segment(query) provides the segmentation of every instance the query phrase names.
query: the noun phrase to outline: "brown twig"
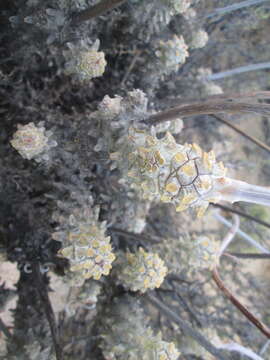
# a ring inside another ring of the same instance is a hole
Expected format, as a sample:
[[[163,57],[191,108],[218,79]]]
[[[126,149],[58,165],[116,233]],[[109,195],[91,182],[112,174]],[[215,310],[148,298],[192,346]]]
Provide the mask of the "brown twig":
[[[247,134],[246,132],[241,129],[236,125],[232,124],[230,121],[226,120],[223,116],[219,116],[212,114],[210,116],[214,117],[216,120],[226,125],[231,128],[235,131],[261,148],[269,153],[270,153],[270,147],[261,141],[256,138],[252,136]]]
[[[72,19],[72,25],[74,25],[85,21],[90,20],[103,14],[104,13],[117,7],[124,3],[127,0],[101,0],[99,3],[93,6],[74,15]]]
[[[245,213],[242,211],[238,210],[234,208],[231,208],[227,206],[219,204],[215,204],[211,203],[212,206],[216,207],[228,212],[237,214],[238,215],[242,217],[246,218],[259,224],[268,228],[270,228],[270,223],[268,223],[255,217]]]
[[[249,103],[241,102],[230,102],[222,100],[209,100],[211,101],[200,102],[189,104],[185,104],[177,106],[168,110],[162,111],[147,118],[143,121],[149,125],[155,125],[162,122],[175,119],[181,117],[185,117],[197,115],[209,115],[219,113],[255,113],[267,116],[270,116],[270,105],[266,104]]]
[[[62,354],[62,350],[60,346],[59,339],[58,330],[56,325],[56,321],[55,317],[51,304],[46,287],[46,286],[43,281],[42,276],[40,272],[40,268],[38,263],[33,263],[32,266],[34,277],[37,287],[38,292],[42,303],[44,307],[45,313],[48,320],[49,325],[52,337],[57,360],[61,360],[63,359]]]
[[[265,335],[269,338],[270,338],[270,329],[252,314],[236,297],[225,285],[221,279],[218,272],[217,268],[216,266],[212,272],[212,275],[213,279],[219,288],[224,294],[231,302],[233,304],[238,308],[247,319],[251,322]]]

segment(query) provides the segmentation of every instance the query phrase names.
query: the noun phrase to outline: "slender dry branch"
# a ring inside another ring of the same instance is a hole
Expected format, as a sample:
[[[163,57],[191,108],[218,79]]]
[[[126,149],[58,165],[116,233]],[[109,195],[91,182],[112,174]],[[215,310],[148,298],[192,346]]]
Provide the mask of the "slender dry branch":
[[[51,304],[48,294],[46,286],[43,281],[42,276],[40,272],[40,268],[38,263],[33,263],[32,266],[34,277],[39,295],[42,303],[44,307],[45,313],[48,320],[49,325],[52,337],[57,360],[61,360],[63,359],[62,354],[62,350],[59,341],[59,337],[58,330],[56,325],[56,321],[55,317]]]
[[[168,110],[162,111],[156,114],[155,114],[144,120],[145,123],[151,125],[155,125],[162,122],[175,119],[181,117],[187,117],[197,115],[210,115],[218,113],[253,113],[260,114],[266,116],[270,116],[270,105],[266,104],[251,103],[239,102],[230,102],[222,100],[212,100],[208,101],[189,104],[185,104],[177,106]]]
[[[239,2],[222,8],[218,8],[216,9],[211,13],[206,16],[206,18],[210,18],[219,15],[221,15],[229,13],[243,8],[255,5],[258,5],[267,1],[270,1],[268,0],[244,0],[246,1]]]
[[[268,228],[270,228],[270,223],[268,223],[255,217],[245,213],[242,211],[238,210],[234,208],[231,208],[227,206],[219,204],[215,204],[211,203],[212,206],[216,207],[228,212],[237,214],[238,215],[242,217],[246,218],[259,224]]]
[[[214,117],[216,120],[226,125],[231,128],[235,131],[240,134],[245,138],[249,140],[264,150],[270,153],[270,147],[261,141],[252,136],[247,134],[246,132],[241,129],[236,125],[233,124],[222,116],[219,116],[212,114],[210,116]]]
[[[82,11],[74,15],[72,19],[72,25],[77,24],[85,21],[90,20],[101,15],[106,12],[115,8],[124,3],[127,0],[102,0],[97,4],[88,9]]]
[[[212,272],[212,275],[213,279],[219,288],[224,294],[231,302],[232,304],[238,308],[243,315],[261,331],[268,338],[270,338],[270,328],[269,328],[263,323],[244,306],[236,297],[225,285],[221,279],[218,272],[217,268],[216,266]]]
[[[217,73],[212,74],[207,76],[205,79],[211,81],[221,79],[226,77],[230,77],[235,75],[247,72],[260,70],[269,69],[270,67],[270,62],[267,62],[263,63],[251,64],[239,67],[229,70]]]
[[[154,296],[153,294],[148,293],[143,297],[158,309],[165,316],[171,321],[175,323],[180,327],[182,331],[193,338],[206,350],[211,354],[215,356],[215,359],[224,360],[228,360],[227,356],[224,356],[222,351],[219,350],[214,346],[198,332],[188,324],[182,319],[165,304]]]
[[[227,252],[223,255],[227,254],[234,257],[242,259],[252,259],[257,260],[255,259],[261,260],[265,260],[263,259],[269,260],[270,258],[270,254],[265,254],[247,253],[241,253],[231,252]]]

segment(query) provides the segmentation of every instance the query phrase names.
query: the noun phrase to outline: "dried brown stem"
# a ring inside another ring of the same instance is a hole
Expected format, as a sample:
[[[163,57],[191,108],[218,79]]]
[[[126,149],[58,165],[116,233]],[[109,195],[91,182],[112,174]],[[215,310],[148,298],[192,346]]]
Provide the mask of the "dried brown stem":
[[[189,104],[184,104],[155,114],[144,120],[144,122],[150,125],[155,125],[162,122],[175,119],[181,117],[185,117],[197,115],[209,115],[219,113],[255,113],[267,116],[270,116],[270,105],[266,104],[249,103],[241,102],[230,102],[222,100],[209,100],[211,101],[200,102]]]
[[[219,115],[219,116],[212,114],[210,115],[215,118],[215,119],[231,128],[235,131],[261,148],[269,153],[270,153],[270,147],[264,143],[252,136],[247,134],[246,132],[241,129],[236,125],[233,124],[222,116]]]
[[[79,23],[89,20],[90,20],[101,15],[106,12],[115,8],[124,3],[127,0],[102,0],[97,4],[88,9],[82,11],[78,13],[73,16],[72,23],[73,25]]]
[[[236,297],[225,285],[221,279],[218,272],[217,268],[216,266],[212,272],[212,275],[213,279],[219,288],[224,294],[231,302],[232,304],[238,308],[241,313],[261,331],[268,338],[270,338],[270,329],[263,323],[250,312]]]

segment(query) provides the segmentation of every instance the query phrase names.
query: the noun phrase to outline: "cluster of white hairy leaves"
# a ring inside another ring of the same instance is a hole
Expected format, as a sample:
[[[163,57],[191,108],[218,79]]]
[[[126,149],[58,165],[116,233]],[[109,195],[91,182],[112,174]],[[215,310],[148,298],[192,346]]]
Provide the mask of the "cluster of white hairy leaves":
[[[157,49],[155,53],[158,59],[161,66],[161,71],[165,73],[169,73],[173,71],[177,71],[181,65],[185,63],[186,59],[189,55],[188,51],[188,47],[185,42],[183,37],[181,36],[174,35],[173,38],[167,41],[160,41],[158,44]]]
[[[147,104],[148,100],[144,92],[138,89],[128,92],[124,98],[120,96],[116,96],[112,98],[106,95],[99,104],[97,110],[90,115],[90,119],[98,121],[101,135],[94,149],[96,152],[103,151],[107,152],[114,151],[117,142],[122,140],[122,137],[128,132],[128,128],[132,125],[134,125],[147,115]]]
[[[83,280],[91,278],[98,280],[104,275],[108,275],[112,267],[112,263],[115,259],[109,237],[105,235],[106,229],[106,222],[98,222],[99,211],[99,207],[93,207],[92,200],[90,197],[88,203],[68,210],[63,202],[58,202],[58,206],[64,210],[66,214],[58,213],[54,214],[54,220],[59,223],[57,230],[53,235],[54,240],[63,241],[63,248],[58,252],[70,261],[70,268],[71,272],[75,272],[75,282],[79,281],[79,286]]]
[[[143,293],[150,289],[159,288],[163,281],[167,273],[167,269],[163,261],[157,254],[144,251],[141,247],[135,254],[127,253],[123,259],[119,270],[117,276],[120,282],[128,289],[135,291],[139,291]]]
[[[148,321],[138,301],[130,296],[126,296],[121,299],[116,300],[109,308],[105,309],[102,324],[102,336],[101,349],[106,360],[127,360],[127,353],[129,360],[149,360],[153,359],[162,360],[178,360],[180,353],[174,344],[162,340],[162,334],[154,335],[152,329],[147,325]]]
[[[100,282],[91,279],[84,282],[82,286],[78,287],[71,287],[67,303],[65,307],[67,314],[71,316],[76,314],[77,311],[81,308],[88,310],[91,310],[95,308],[98,301],[98,298],[101,292],[101,286]]]
[[[206,31],[202,29],[200,29],[193,34],[191,43],[190,47],[195,49],[202,48],[207,44],[208,40],[208,35]]]
[[[214,239],[210,237],[204,236],[198,236],[190,245],[189,260],[189,264],[190,268],[197,269],[207,269],[212,270],[218,262],[218,251],[220,246],[219,242]]]
[[[117,193],[117,197],[113,198],[111,208],[111,222],[117,227],[137,234],[141,233],[144,229],[146,225],[147,217],[151,204],[146,201],[138,200],[135,195],[129,192],[124,196],[120,196]]]
[[[198,71],[197,79],[201,82],[203,87],[202,90],[206,95],[218,95],[223,94],[223,89],[218,85],[212,81],[207,79],[212,73],[212,70],[209,68],[199,68]]]
[[[180,118],[175,119],[170,121],[165,121],[156,125],[155,128],[156,133],[169,132],[174,135],[176,135],[180,133],[182,131],[183,127],[183,120]]]
[[[168,268],[168,272],[178,274],[182,271],[188,272],[189,271],[197,271],[205,269],[212,270],[215,265],[217,265],[218,259],[219,242],[214,239],[213,237],[201,236],[192,237],[188,233],[182,234],[177,238],[167,238],[160,242],[152,246],[152,250],[162,257],[167,268]]]
[[[99,45],[98,39],[93,45],[89,45],[86,41],[81,41],[76,45],[69,43],[68,44],[70,51],[65,53],[68,60],[65,67],[65,73],[75,75],[79,80],[83,81],[87,81],[93,79],[93,78],[102,76],[105,70],[106,64],[105,55],[103,51],[98,51]]]
[[[22,157],[29,160],[33,159],[38,162],[45,161],[49,160],[48,150],[53,147],[57,145],[56,141],[49,139],[53,135],[52,131],[46,131],[45,127],[43,122],[40,122],[37,126],[32,122],[25,125],[17,125],[18,130],[13,134],[13,138],[10,142],[13,147],[17,150]]]
[[[172,135],[168,133],[161,139],[157,139],[155,135],[151,135],[141,130],[131,128],[123,150],[111,154],[111,159],[116,161],[123,174],[122,182],[130,183],[132,188],[136,190],[142,198],[151,201],[158,201],[175,204],[176,211],[182,211],[190,208],[195,209],[198,216],[202,216],[207,208],[210,202],[218,202],[221,197],[218,190],[224,186],[226,170],[222,162],[217,162],[213,151],[208,152],[203,152],[197,144],[187,144],[181,145],[177,143]]]
[[[35,341],[25,346],[25,351],[27,355],[29,360],[56,360],[56,356],[53,347],[49,346],[44,348],[42,348],[41,344],[37,341]]]

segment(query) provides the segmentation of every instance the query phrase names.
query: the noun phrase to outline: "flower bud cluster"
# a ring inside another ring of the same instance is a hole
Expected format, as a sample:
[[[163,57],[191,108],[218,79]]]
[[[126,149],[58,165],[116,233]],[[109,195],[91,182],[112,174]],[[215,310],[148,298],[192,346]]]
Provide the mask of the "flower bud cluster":
[[[115,259],[110,242],[110,237],[105,236],[106,226],[106,222],[98,223],[99,207],[92,207],[92,200],[90,199],[90,205],[87,204],[78,208],[73,209],[72,213],[67,217],[55,215],[53,219],[61,223],[58,229],[58,231],[53,234],[53,239],[63,241],[64,247],[58,252],[69,260],[71,265],[70,270],[76,273],[76,277],[78,281],[82,278],[87,279],[92,278],[96,280],[100,279],[102,275],[108,275],[111,269],[112,263]]]
[[[195,269],[213,269],[214,266],[217,265],[218,259],[218,254],[219,246],[219,242],[209,237],[204,236],[200,236],[193,241],[190,246],[190,250],[189,263],[190,267]]]
[[[94,149],[96,152],[103,151],[108,152],[115,151],[115,148],[120,147],[116,144],[119,142],[121,143],[124,136],[127,133],[130,126],[135,126],[136,123],[146,116],[147,112],[147,106],[148,100],[144,92],[138,89],[131,91],[129,91],[125,97],[115,96],[113,99],[106,95],[98,106],[98,110],[94,112],[90,115],[91,119],[97,122],[102,133]]]
[[[185,13],[187,11],[191,4],[191,0],[162,0],[163,3],[170,8],[170,11],[172,15]]]
[[[70,49],[70,53],[66,53],[67,57],[69,60],[66,64],[66,70],[65,68],[67,74],[73,74],[83,81],[91,80],[93,78],[102,76],[105,70],[106,64],[105,56],[104,52],[97,51],[99,47],[99,41],[97,40],[90,48],[85,42],[81,41],[78,47],[70,43],[68,44]]]
[[[174,204],[177,211],[181,211],[191,208],[195,209],[199,217],[203,215],[210,202],[218,202],[221,197],[218,190],[224,186],[226,170],[222,162],[217,162],[213,150],[208,153],[202,151],[200,147],[196,144],[187,144],[183,145],[177,144],[173,136],[169,132],[161,139],[157,139],[155,135],[152,136],[141,130],[130,129],[128,140],[129,142],[125,149],[125,157],[121,152],[111,153],[111,159],[117,161],[118,165],[123,170],[123,178],[122,183],[128,181],[131,185],[140,195],[144,199]]]
[[[180,353],[173,343],[163,341],[160,334],[154,336],[152,329],[147,325],[148,321],[138,301],[130,296],[126,296],[116,300],[109,308],[105,309],[104,318],[102,322],[102,341],[101,346],[103,354],[106,360],[127,360],[127,353],[129,360],[148,360],[152,359],[163,360],[178,360]]]
[[[37,126],[32,122],[25,125],[17,125],[18,130],[14,133],[13,138],[10,142],[13,147],[17,150],[22,157],[29,160],[33,159],[38,162],[45,161],[49,160],[48,150],[53,147],[57,145],[56,141],[51,140],[52,131],[46,131],[43,122],[40,122]]]
[[[150,289],[154,289],[160,287],[167,273],[167,269],[164,265],[164,263],[157,254],[145,252],[141,247],[135,254],[127,253],[126,258],[122,265],[118,275],[118,278],[123,285],[127,288],[133,291],[139,291],[143,293]]]
[[[164,72],[169,73],[173,71],[177,71],[179,69],[180,65],[185,63],[186,59],[189,55],[188,51],[188,47],[185,42],[183,37],[181,36],[174,35],[172,39],[165,42],[164,41],[160,41],[157,49],[155,53],[159,60],[162,70],[164,67]]]

